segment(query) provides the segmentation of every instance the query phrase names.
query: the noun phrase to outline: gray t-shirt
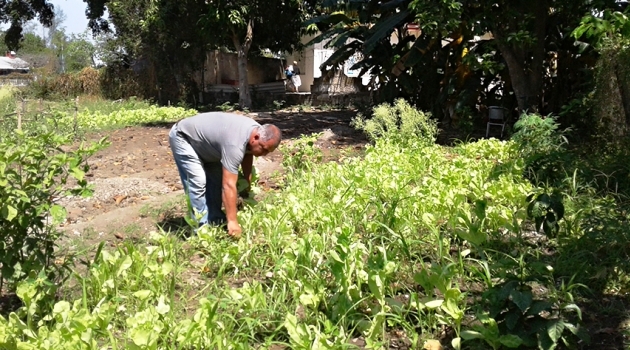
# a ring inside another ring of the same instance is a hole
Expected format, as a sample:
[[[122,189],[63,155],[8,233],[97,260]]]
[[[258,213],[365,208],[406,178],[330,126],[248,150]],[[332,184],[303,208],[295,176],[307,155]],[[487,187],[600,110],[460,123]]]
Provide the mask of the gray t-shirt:
[[[246,147],[252,131],[261,124],[248,117],[236,114],[220,112],[211,112],[201,114],[181,120],[177,125],[178,131],[184,134],[197,154],[204,163],[221,162],[222,166],[231,173],[236,174],[243,159],[246,151]]]

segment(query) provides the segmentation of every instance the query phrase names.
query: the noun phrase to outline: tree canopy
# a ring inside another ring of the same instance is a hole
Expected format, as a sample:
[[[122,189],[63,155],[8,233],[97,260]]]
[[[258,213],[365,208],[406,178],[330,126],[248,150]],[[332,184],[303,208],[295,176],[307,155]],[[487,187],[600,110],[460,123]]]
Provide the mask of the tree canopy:
[[[204,1],[196,0],[168,0],[157,2],[146,0],[117,1],[113,0],[87,0],[88,7],[87,12],[91,28],[96,32],[115,31],[114,46],[118,47],[118,61],[127,65],[143,61],[155,67],[155,81],[148,85],[157,86],[175,86],[188,84],[193,73],[201,69],[208,49],[225,47],[239,55],[240,101],[242,107],[251,107],[251,102],[248,91],[246,64],[251,49],[258,53],[260,49],[268,49],[277,52],[299,48],[302,31],[301,25],[304,18],[307,6],[302,0],[237,0],[233,1],[221,0]],[[164,99],[163,94],[176,95],[176,91],[168,92],[166,87],[157,92]],[[109,14],[109,20],[101,18],[106,8]]]
[[[10,50],[15,50],[19,49],[21,40],[23,36],[23,28],[27,22],[37,18],[40,23],[46,26],[51,26],[54,15],[54,7],[48,0],[0,0],[0,23],[9,23],[10,27],[6,31],[4,39],[5,43]]]
[[[581,71],[578,48],[570,35],[582,16],[619,6],[614,0],[581,1],[537,0],[470,0],[466,1],[418,0],[395,0],[384,2],[372,0],[335,1],[322,1],[324,12],[308,23],[317,26],[322,34],[314,41],[327,41],[336,51],[323,66],[338,66],[349,57],[358,53],[364,58],[355,65],[378,76],[379,94],[385,101],[397,96],[405,96],[437,114],[453,114],[454,109],[464,113],[483,94],[486,99],[502,100],[494,103],[507,103],[512,99],[519,110],[540,111],[558,108],[577,92],[568,86],[575,86],[576,71]],[[408,29],[410,24],[418,25],[419,31],[414,35]],[[565,71],[562,77],[555,73],[572,65],[573,71]],[[398,40],[390,41],[392,34]]]

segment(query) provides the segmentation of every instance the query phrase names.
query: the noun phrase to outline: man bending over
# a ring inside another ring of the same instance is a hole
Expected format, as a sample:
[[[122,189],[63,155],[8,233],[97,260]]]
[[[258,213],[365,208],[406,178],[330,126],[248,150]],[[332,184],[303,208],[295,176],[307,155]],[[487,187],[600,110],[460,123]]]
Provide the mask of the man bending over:
[[[194,212],[202,215],[199,224],[223,225],[227,223],[228,235],[239,238],[242,230],[237,220],[237,187],[239,164],[246,179],[250,185],[254,156],[264,156],[273,151],[278,147],[282,137],[281,131],[275,125],[269,124],[261,125],[248,117],[236,114],[220,112],[201,113],[182,120],[173,126],[169,134],[169,142],[184,189],[188,193]],[[225,213],[221,210],[222,203],[225,208]]]

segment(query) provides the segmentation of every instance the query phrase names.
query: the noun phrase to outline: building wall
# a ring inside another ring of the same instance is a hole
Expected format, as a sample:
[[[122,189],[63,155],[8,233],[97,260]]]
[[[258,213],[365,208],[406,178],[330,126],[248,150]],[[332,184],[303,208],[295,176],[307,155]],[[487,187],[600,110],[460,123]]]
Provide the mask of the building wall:
[[[320,65],[324,62],[334,53],[334,49],[326,48],[326,42],[320,42],[313,45],[308,46],[301,52],[296,52],[292,53],[287,56],[287,62],[291,63],[296,60],[302,73],[301,77],[302,85],[299,89],[300,92],[317,92],[322,93],[321,88],[313,86],[324,83],[328,86],[340,86],[354,79],[359,79],[363,85],[367,85],[370,79],[369,73],[360,78],[357,73],[348,70],[352,63],[345,65],[342,72],[337,72],[333,75],[324,78],[320,69]],[[315,34],[310,36],[304,36],[301,41],[305,45],[317,36]],[[352,90],[357,86],[354,82],[347,87]],[[346,89],[341,87],[340,90],[330,91],[330,93],[336,93]],[[352,79],[344,79],[343,74],[347,77]]]
[[[238,73],[238,58],[236,53],[227,53],[216,50],[207,52],[205,64],[205,71],[203,75],[205,86],[223,84],[234,85],[238,85],[239,74]],[[248,84],[259,84],[283,80],[282,67],[282,62],[278,59],[258,57],[248,59],[247,69],[248,71]],[[196,81],[201,81],[201,71],[196,76]]]

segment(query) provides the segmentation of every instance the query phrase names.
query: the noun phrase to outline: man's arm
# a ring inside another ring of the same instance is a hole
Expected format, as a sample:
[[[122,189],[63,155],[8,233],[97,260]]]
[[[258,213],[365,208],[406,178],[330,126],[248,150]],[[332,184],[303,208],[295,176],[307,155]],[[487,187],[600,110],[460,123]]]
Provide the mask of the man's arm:
[[[241,233],[241,229],[237,219],[237,186],[238,174],[234,174],[224,168],[223,167],[222,188],[222,198],[226,213],[228,232],[230,235],[239,237]]]
[[[249,191],[251,187],[252,173],[253,163],[253,155],[251,154],[245,154],[242,162],[241,165],[242,170],[244,178],[246,179],[248,183],[248,187],[246,188],[244,192],[249,192]]]

